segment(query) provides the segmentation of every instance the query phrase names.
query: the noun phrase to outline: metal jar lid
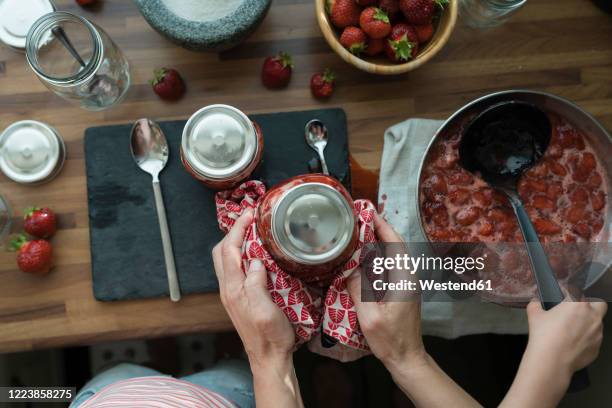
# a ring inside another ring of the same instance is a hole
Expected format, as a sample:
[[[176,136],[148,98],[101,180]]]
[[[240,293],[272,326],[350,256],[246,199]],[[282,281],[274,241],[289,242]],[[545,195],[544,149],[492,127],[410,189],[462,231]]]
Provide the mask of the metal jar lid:
[[[0,41],[14,48],[21,50],[25,50],[27,34],[34,22],[44,15],[54,11],[54,7],[50,0],[0,0]]]
[[[273,209],[272,218],[272,232],[274,240],[281,250],[289,257],[299,263],[312,265],[326,263],[340,256],[350,243],[355,225],[355,219],[352,206],[341,193],[332,187],[321,183],[304,183],[294,187],[283,194]]]
[[[185,158],[192,168],[203,176],[213,179],[224,179],[236,175],[250,164],[255,156],[258,148],[257,134],[254,126],[250,119],[241,111],[233,107],[226,105],[217,104],[204,107],[191,116],[183,130],[181,146]]]
[[[47,180],[54,176],[59,170],[63,164],[65,153],[63,142],[57,133],[49,126],[41,122],[30,120],[26,120],[13,123],[0,134],[0,168],[7,177],[19,183],[35,183]]]

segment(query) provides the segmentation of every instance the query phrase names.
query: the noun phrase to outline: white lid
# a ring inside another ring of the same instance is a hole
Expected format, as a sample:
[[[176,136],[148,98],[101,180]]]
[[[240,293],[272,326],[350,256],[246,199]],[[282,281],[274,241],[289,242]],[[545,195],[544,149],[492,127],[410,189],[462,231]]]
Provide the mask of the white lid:
[[[32,183],[44,180],[52,174],[56,168],[61,154],[61,149],[58,137],[54,130],[45,123],[29,120],[14,123],[0,134],[0,169],[9,178],[20,183]]]
[[[0,40],[6,44],[15,48],[21,49],[25,49],[27,35],[30,28],[34,22],[44,15],[54,11],[54,5],[48,0],[0,0]]]

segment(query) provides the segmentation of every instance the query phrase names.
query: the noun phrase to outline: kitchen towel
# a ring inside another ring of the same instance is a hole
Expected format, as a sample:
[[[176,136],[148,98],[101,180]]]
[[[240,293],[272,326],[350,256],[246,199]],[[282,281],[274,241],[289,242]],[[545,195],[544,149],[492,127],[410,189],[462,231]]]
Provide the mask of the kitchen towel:
[[[376,242],[373,223],[375,208],[369,200],[354,200],[355,213],[358,218],[359,236],[355,251],[349,260],[340,268],[330,286],[322,291],[306,285],[280,268],[266,250],[258,234],[255,218],[247,230],[242,250],[243,270],[247,272],[251,259],[258,259],[262,261],[268,273],[267,287],[273,300],[285,314],[294,327],[297,345],[310,341],[318,343],[310,350],[348,362],[370,352],[365,339],[359,328],[355,307],[346,287],[346,278],[361,264],[366,252],[362,251],[365,245]],[[244,210],[250,208],[255,209],[266,191],[263,182],[253,180],[243,183],[235,189],[217,193],[215,200],[220,230],[227,233]],[[320,331],[338,341],[330,350],[318,347],[321,341],[319,335]]]
[[[417,187],[419,167],[428,145],[443,122],[425,119],[409,119],[387,129],[384,136],[384,145],[381,163],[379,190],[379,206],[383,216],[404,239],[408,243],[422,243],[427,241],[420,229],[417,208]],[[525,310],[505,307],[475,299],[471,301],[453,301],[434,298],[422,303],[423,334],[449,338],[454,338],[466,335],[487,333],[508,334],[527,334],[527,322]]]

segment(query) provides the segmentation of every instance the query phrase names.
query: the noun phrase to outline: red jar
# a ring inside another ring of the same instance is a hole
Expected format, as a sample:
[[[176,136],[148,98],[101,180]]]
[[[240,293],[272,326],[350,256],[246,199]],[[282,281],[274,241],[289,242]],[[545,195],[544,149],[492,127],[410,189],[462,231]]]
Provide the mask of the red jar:
[[[188,172],[195,178],[210,188],[217,190],[225,190],[233,187],[250,177],[260,162],[263,154],[263,137],[260,127],[249,119],[243,112],[231,106],[217,104],[202,108],[189,119],[183,130],[180,153],[181,161]]]
[[[257,226],[259,235],[270,254],[285,271],[307,283],[317,283],[323,285],[330,283],[334,276],[336,269],[348,260],[355,250],[358,238],[358,222],[354,210],[353,201],[348,191],[334,178],[321,174],[309,174],[292,178],[276,186],[267,192],[257,210]]]

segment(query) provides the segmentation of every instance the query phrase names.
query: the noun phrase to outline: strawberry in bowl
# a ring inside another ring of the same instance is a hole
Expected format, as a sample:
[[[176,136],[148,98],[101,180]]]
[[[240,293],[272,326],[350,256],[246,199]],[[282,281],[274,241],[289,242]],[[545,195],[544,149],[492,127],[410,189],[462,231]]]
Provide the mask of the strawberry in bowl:
[[[367,72],[379,74],[397,74],[407,72],[421,65],[435,55],[448,40],[456,22],[458,4],[457,0],[315,0],[318,22],[326,40],[338,55],[351,64]]]

